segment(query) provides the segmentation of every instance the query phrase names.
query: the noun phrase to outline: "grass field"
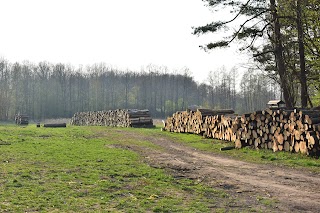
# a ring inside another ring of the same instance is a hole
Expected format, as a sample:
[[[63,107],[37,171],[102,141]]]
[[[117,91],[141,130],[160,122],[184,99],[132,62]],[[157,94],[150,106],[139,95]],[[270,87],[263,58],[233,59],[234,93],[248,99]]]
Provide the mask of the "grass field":
[[[137,142],[120,136],[115,128],[95,127],[71,127],[58,129],[38,128],[31,126],[26,127],[6,126],[0,126],[0,158],[1,162],[0,185],[0,212],[125,212],[144,212],[148,211],[159,212],[208,212],[211,207],[216,205],[215,198],[227,198],[228,195],[220,191],[194,183],[190,180],[184,179],[176,180],[161,170],[153,168],[143,163],[137,154],[129,150],[118,148],[113,145]],[[145,142],[141,142],[141,146],[153,146]]]
[[[125,145],[134,143],[140,146],[157,148],[151,143],[143,140],[139,141],[123,136],[117,128],[99,127],[79,127],[69,126],[65,128],[37,128],[33,125],[22,127],[11,125],[1,125],[0,130],[0,212],[213,212],[229,212],[228,204],[233,202],[232,198],[225,192],[184,178],[175,179],[163,170],[151,167],[145,163],[138,154],[128,149],[124,149]],[[319,160],[286,153],[274,153],[267,151],[258,151],[247,149],[233,150],[222,153],[239,158],[262,163],[274,163],[283,165],[305,167],[313,171],[319,172],[320,164]],[[181,134],[174,134],[166,132],[161,132],[159,128],[153,129],[126,129],[136,134],[168,137],[179,142],[201,149],[213,152],[220,152],[219,148],[227,144],[220,142],[216,142],[193,135]],[[260,210],[254,208],[249,210],[255,212]]]

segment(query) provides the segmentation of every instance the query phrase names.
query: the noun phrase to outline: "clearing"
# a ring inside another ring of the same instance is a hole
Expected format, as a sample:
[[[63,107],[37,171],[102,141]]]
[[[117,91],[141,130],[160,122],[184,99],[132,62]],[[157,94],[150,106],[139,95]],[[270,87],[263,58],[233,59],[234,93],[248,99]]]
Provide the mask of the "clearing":
[[[213,153],[202,151],[196,149],[174,141],[168,137],[151,136],[146,136],[129,131],[121,130],[117,130],[126,137],[128,137],[151,142],[156,145],[161,147],[161,149],[155,149],[134,145],[127,145],[126,148],[132,149],[145,157],[145,161],[153,167],[165,169],[171,173],[176,178],[186,178],[210,185],[215,188],[223,189],[238,202],[232,205],[241,209],[247,205],[249,207],[260,205],[259,199],[263,204],[268,204],[270,208],[265,209],[266,211],[281,212],[320,212],[320,195],[319,190],[320,178],[319,174],[302,169],[295,169],[282,166],[278,166],[267,164],[258,164],[246,162]],[[260,209],[266,208],[260,206]]]
[[[23,127],[8,125],[0,125],[0,212],[193,212],[320,212],[319,200],[320,166],[319,160],[282,152],[274,153],[269,151],[245,149],[220,152],[219,148],[228,144],[207,139],[194,135],[161,132],[159,128],[150,129],[118,128],[90,126],[67,126],[67,128],[38,128],[34,125]]]

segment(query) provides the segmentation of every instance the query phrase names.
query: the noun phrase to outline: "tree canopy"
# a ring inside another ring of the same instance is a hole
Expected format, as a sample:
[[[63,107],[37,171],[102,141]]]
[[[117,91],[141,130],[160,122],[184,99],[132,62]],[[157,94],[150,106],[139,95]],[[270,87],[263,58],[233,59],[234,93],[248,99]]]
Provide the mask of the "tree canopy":
[[[194,28],[194,34],[201,35],[199,34],[222,32],[223,30],[227,32],[225,36],[220,40],[209,43],[201,47],[207,50],[220,47],[227,47],[231,42],[240,41],[243,45],[241,50],[250,50],[258,63],[262,64],[265,69],[273,79],[277,79],[281,87],[285,101],[288,107],[294,107],[297,103],[297,97],[300,96],[300,102],[302,107],[312,106],[312,103],[309,96],[311,91],[312,94],[319,90],[319,34],[320,30],[319,9],[319,2],[316,0],[271,0],[267,1],[257,0],[236,1],[230,0],[203,0],[209,8],[213,9],[213,13],[218,14],[218,11],[231,14],[229,20],[224,20],[220,17],[206,25]],[[231,25],[236,29],[231,32],[227,30]],[[300,89],[296,88],[297,83]]]

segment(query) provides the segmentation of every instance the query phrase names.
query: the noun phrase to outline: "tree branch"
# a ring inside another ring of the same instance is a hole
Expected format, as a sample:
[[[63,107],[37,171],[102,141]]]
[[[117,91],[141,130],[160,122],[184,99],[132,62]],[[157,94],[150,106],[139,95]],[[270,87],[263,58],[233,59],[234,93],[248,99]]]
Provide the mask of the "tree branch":
[[[267,50],[269,51],[260,52],[262,53],[253,54],[253,57],[257,57],[268,54],[269,53],[274,53],[274,50]]]
[[[241,24],[239,28],[235,33],[233,37],[230,41],[228,41],[229,44],[235,39],[246,24],[254,19],[258,17],[264,13],[268,11],[269,10],[265,10],[257,14],[249,19],[248,19],[242,24]]]
[[[230,20],[223,23],[223,24],[227,24],[232,22],[238,18],[241,14],[243,10],[243,9],[245,6],[249,6],[247,5],[249,4],[251,0],[249,0],[243,5],[238,13],[237,15],[236,13],[236,16]]]

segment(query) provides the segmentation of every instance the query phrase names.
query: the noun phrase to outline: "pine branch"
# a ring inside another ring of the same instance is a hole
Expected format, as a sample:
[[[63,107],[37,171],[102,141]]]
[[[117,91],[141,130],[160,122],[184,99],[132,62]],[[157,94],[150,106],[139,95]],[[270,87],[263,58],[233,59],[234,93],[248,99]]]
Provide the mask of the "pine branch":
[[[311,43],[312,47],[310,46],[308,42],[303,43],[306,45],[306,46],[312,53],[313,54],[317,56],[320,56],[320,47],[319,49],[318,45],[315,44],[313,40],[310,36],[310,35],[306,33],[304,34],[308,41]],[[313,50],[316,49],[316,52]]]
[[[246,8],[245,7],[249,5],[247,4],[249,4],[251,0],[248,0],[241,8],[239,12],[238,11],[238,15],[237,13],[236,16],[230,20],[223,23],[226,24],[231,23],[232,22],[238,18],[242,13],[242,12],[244,9],[242,8]]]
[[[271,53],[274,53],[274,50],[267,50],[269,51],[260,52],[262,53],[253,54],[253,57],[257,57]]]
[[[236,16],[231,19],[231,20],[223,22],[219,21],[217,22],[213,22],[204,26],[195,28],[193,34],[197,35],[198,34],[203,34],[209,32],[215,32],[220,29],[225,25],[230,23],[234,21],[242,14],[243,8],[249,4],[251,0],[248,0],[243,6],[240,10],[236,15]],[[221,4],[221,1],[215,1],[215,4]],[[210,6],[210,2],[214,2],[212,1],[210,1],[209,4]]]
[[[247,23],[258,17],[264,13],[268,11],[269,10],[264,10],[266,11],[263,11],[258,14],[257,14],[249,19],[247,19],[244,23],[240,25],[239,29],[235,32],[233,37],[232,38],[228,43],[230,44],[237,36],[238,38],[238,36],[240,32],[244,27]]]

